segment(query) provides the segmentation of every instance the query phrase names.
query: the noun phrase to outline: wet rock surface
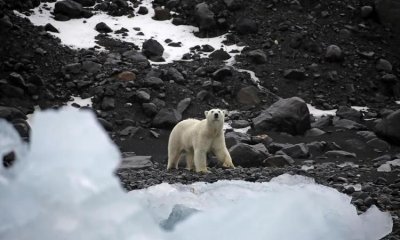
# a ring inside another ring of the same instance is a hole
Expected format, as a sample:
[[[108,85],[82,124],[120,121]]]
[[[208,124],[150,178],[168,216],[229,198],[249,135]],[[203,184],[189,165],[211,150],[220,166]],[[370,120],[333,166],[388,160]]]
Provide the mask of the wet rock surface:
[[[141,163],[118,169],[116,173],[127,190],[139,189],[163,182],[188,184],[199,181],[214,182],[223,179],[238,179],[255,182],[266,181],[283,173],[299,174],[314,177],[318,183],[333,187],[349,195],[359,211],[364,211],[372,204],[391,212],[392,216],[400,216],[400,200],[398,196],[400,168],[393,161],[400,158],[399,106],[395,101],[400,101],[399,64],[399,34],[391,22],[396,21],[396,1],[290,1],[215,1],[207,0],[200,4],[192,1],[153,1],[159,8],[156,19],[163,20],[172,17],[173,21],[200,27],[199,37],[215,36],[228,32],[226,44],[240,43],[246,46],[235,58],[223,49],[213,49],[208,46],[198,46],[205,52],[211,52],[210,58],[199,58],[154,66],[149,61],[163,62],[164,50],[158,41],[150,39],[141,46],[112,40],[103,33],[109,32],[104,25],[96,41],[108,51],[99,51],[95,48],[74,50],[63,45],[50,32],[60,31],[49,25],[38,27],[15,15],[13,10],[26,11],[38,5],[39,1],[0,0],[0,117],[12,122],[24,138],[29,140],[29,121],[26,116],[37,108],[44,109],[57,108],[69,102],[72,96],[92,98],[93,107],[82,107],[82,111],[93,111],[110,136],[123,152],[131,152]],[[251,126],[246,134],[226,130],[226,143],[235,159],[236,169],[222,169],[209,155],[210,174],[202,175],[182,169],[166,171],[168,138],[170,130],[178,121],[189,117],[202,119],[205,110],[216,107],[232,111],[227,120],[236,128]],[[102,10],[113,16],[131,15],[133,8],[125,1],[104,1],[91,9],[94,1],[78,1],[64,0],[68,4],[58,9],[55,17],[65,21],[71,18],[88,18],[96,10]],[[306,103],[325,110],[337,109],[337,116],[316,118],[309,113]],[[394,218],[394,232],[387,239],[399,239],[400,232],[399,220]],[[252,70],[260,82],[255,82],[249,74],[238,69]],[[223,60],[235,60],[234,67],[227,67]],[[367,110],[354,110],[349,106],[368,106]],[[148,14],[148,9],[142,9],[139,14]],[[197,49],[189,53],[195,57]],[[172,12],[180,13],[177,18]]]

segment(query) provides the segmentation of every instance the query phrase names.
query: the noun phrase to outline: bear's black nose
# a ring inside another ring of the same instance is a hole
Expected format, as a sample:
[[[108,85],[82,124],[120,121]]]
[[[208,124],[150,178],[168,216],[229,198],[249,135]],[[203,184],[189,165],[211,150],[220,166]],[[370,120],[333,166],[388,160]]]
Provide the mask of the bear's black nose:
[[[214,116],[217,120],[218,117],[218,114],[216,113],[215,112]]]

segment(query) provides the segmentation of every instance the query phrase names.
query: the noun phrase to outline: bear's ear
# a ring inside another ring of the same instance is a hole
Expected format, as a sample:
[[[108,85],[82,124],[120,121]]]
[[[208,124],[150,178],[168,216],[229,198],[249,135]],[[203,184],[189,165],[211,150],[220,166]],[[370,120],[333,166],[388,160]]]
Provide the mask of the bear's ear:
[[[207,118],[208,112],[209,111],[205,111],[204,113],[206,118]]]
[[[225,117],[226,116],[229,114],[228,110],[224,109],[223,112]]]

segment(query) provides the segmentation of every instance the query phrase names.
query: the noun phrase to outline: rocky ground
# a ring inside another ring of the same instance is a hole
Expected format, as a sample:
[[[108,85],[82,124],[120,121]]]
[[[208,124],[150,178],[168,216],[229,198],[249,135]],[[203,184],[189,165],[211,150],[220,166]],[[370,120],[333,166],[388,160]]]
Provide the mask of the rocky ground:
[[[283,173],[301,174],[313,177],[319,183],[333,187],[352,196],[354,203],[362,212],[375,203],[381,210],[390,210],[394,218],[394,231],[387,239],[400,239],[400,197],[399,193],[400,149],[400,106],[394,102],[400,100],[400,82],[398,78],[400,69],[400,32],[396,23],[400,14],[400,5],[395,1],[329,1],[307,0],[300,1],[230,0],[219,1],[155,0],[154,7],[165,6],[172,11],[160,10],[157,16],[160,20],[172,18],[175,24],[188,24],[200,27],[199,37],[214,36],[229,32],[226,43],[247,46],[236,58],[233,67],[223,63],[228,53],[205,46],[198,46],[184,56],[189,62],[176,61],[170,64],[152,65],[150,61],[162,61],[162,51],[156,41],[149,41],[142,46],[110,39],[107,26],[99,26],[97,42],[108,51],[99,51],[95,48],[76,51],[62,45],[48,31],[55,31],[50,24],[45,27],[33,26],[28,20],[16,16],[12,10],[29,12],[39,1],[0,0],[0,117],[11,121],[25,139],[29,140],[29,126],[26,115],[33,112],[36,105],[43,109],[60,107],[74,96],[93,97],[93,108],[83,107],[96,113],[101,123],[124,154],[124,161],[117,174],[126,190],[142,188],[163,182],[191,183],[197,181],[213,182],[222,179],[240,179],[248,181],[266,181]],[[182,169],[169,172],[165,171],[168,136],[171,128],[179,121],[188,117],[202,118],[204,110],[217,107],[232,111],[228,119],[234,128],[252,127],[247,134],[227,130],[225,138],[237,169],[221,169],[211,155],[209,161],[212,174],[201,175]],[[130,5],[121,0],[75,0],[84,6],[75,11],[58,10],[55,14],[56,19],[83,18],[92,16],[94,2],[102,3],[94,7],[115,16],[133,14]],[[305,101],[321,109],[338,109],[336,116],[317,118],[310,116]],[[253,70],[260,81],[258,87],[249,74],[238,69]],[[368,106],[368,110],[360,112],[349,106]],[[213,52],[208,59],[198,57],[200,52]],[[141,2],[130,0],[135,7]]]

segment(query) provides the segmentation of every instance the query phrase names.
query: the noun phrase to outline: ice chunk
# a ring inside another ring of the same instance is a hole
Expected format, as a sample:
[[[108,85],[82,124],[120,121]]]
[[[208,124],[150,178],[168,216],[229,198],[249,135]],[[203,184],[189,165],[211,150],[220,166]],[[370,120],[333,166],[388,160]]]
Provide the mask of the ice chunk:
[[[93,240],[101,239],[114,240],[141,240],[234,239],[329,240],[377,240],[391,232],[393,223],[389,213],[382,213],[374,206],[365,213],[358,216],[356,209],[350,202],[350,197],[331,188],[316,184],[312,178],[284,174],[264,183],[253,183],[241,181],[221,181],[211,184],[200,182],[189,185],[163,183],[146,189],[125,193],[112,173],[118,164],[120,156],[117,148],[108,137],[91,111],[64,108],[57,111],[51,110],[34,114],[30,148],[24,153],[18,154],[17,162],[9,169],[0,171],[0,239],[15,240],[49,240],[57,239],[74,240],[78,239]],[[12,150],[24,145],[10,125],[0,120],[0,147],[4,146]],[[173,231],[169,232],[163,230],[160,225]]]
[[[19,157],[13,167],[7,171],[11,176],[0,174],[7,182],[0,183],[0,239],[14,240],[79,239],[159,239],[158,234],[161,232],[145,210],[122,190],[117,179],[111,174],[119,162],[119,151],[109,138],[90,111],[80,111],[69,108],[58,111],[53,110],[35,113],[32,125],[31,145],[26,155]],[[9,146],[19,145],[20,141],[4,122],[0,124],[0,140],[9,135]]]

